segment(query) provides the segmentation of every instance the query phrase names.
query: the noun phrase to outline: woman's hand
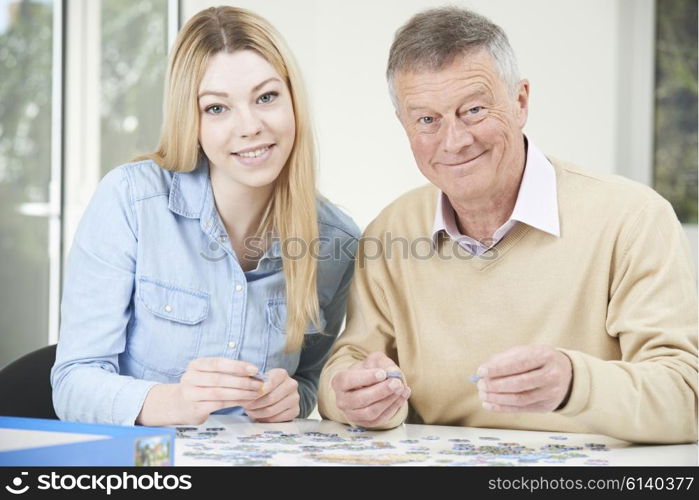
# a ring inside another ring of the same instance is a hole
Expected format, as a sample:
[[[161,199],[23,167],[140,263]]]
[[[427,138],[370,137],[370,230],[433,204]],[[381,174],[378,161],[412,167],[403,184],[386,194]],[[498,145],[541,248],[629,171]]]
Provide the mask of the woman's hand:
[[[145,425],[198,425],[204,422],[212,412],[229,407],[246,405],[259,397],[263,386],[262,382],[250,377],[258,372],[258,368],[250,363],[219,357],[214,358],[199,358],[191,361],[178,384],[165,384],[154,386],[148,394],[136,422]]]
[[[278,368],[267,372],[268,379],[257,398],[242,404],[248,416],[259,422],[283,422],[292,420],[300,414],[298,383],[295,379],[291,378],[286,370]]]

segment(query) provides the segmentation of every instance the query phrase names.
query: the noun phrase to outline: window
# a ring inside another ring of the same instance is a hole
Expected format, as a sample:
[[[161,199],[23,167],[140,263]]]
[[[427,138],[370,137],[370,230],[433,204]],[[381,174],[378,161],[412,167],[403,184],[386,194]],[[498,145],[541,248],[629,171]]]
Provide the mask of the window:
[[[102,5],[101,46],[102,50],[100,78],[101,82],[101,141],[100,165],[102,174],[140,154],[154,150],[157,145],[162,119],[162,96],[167,64],[167,1],[140,0],[125,2],[121,0],[103,0]]]
[[[52,188],[52,120],[55,108],[52,101],[53,81],[51,77],[55,63],[53,51],[56,40],[55,17],[60,15],[59,7],[50,1],[6,1],[0,1],[0,118],[0,243],[0,315],[0,328],[2,343],[0,350],[0,366],[27,352],[46,344],[50,321],[51,247],[57,248],[58,240],[51,238],[53,220],[58,214],[51,209],[59,203]],[[56,300],[51,305],[56,310]]]
[[[63,260],[72,242],[77,223],[98,182],[107,171],[139,154],[153,150],[157,144],[162,118],[162,94],[167,61],[168,42],[174,40],[178,27],[179,4],[178,0],[0,0],[0,182],[0,284],[0,367],[22,355],[58,339],[60,287]]]
[[[680,220],[684,223],[697,224],[697,32],[697,0],[656,0],[656,64],[654,154],[653,180],[655,189],[671,202]]]

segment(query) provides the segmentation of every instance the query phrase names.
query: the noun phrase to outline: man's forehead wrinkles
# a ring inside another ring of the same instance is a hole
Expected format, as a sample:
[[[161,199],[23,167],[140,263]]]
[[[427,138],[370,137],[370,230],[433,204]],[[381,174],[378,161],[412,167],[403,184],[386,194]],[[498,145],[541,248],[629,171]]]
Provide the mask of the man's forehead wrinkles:
[[[489,84],[489,80],[485,78],[474,78],[472,77],[467,79],[463,78],[456,78],[443,82],[423,82],[405,87],[403,91],[404,100],[407,108],[419,107],[423,99],[430,97],[430,94],[439,94],[449,90],[449,97],[467,98],[480,96],[493,97],[493,90]]]
[[[488,71],[464,71],[447,78],[443,75],[432,73],[425,73],[411,74],[404,76],[401,80],[402,86],[407,88],[422,87],[432,87],[436,89],[447,87],[451,85],[456,85],[463,84],[468,85],[474,82],[481,82],[490,83],[492,80]]]

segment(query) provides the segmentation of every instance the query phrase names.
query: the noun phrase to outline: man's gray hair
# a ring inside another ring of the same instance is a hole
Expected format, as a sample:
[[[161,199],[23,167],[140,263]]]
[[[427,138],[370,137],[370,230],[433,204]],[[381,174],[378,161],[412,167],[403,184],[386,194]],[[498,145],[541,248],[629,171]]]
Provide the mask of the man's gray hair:
[[[426,10],[413,16],[408,22],[397,31],[390,49],[386,75],[392,100],[397,109],[397,102],[394,85],[395,76],[402,72],[437,71],[447,66],[458,56],[485,48],[493,58],[500,77],[512,93],[516,92],[519,76],[516,58],[505,33],[501,28],[483,16],[462,8],[449,6]]]

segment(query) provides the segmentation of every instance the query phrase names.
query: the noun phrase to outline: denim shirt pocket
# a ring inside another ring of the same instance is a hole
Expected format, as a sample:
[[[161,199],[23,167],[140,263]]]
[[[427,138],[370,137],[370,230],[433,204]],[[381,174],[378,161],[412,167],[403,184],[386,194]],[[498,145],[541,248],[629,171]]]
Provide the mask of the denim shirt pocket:
[[[284,368],[291,376],[295,373],[298,367],[300,356],[300,350],[289,353],[284,352],[286,344],[286,328],[287,308],[285,298],[268,299],[267,308],[267,350],[264,371],[276,368]],[[301,349],[315,342],[325,329],[326,321],[323,311],[321,309],[318,327],[310,321],[304,335],[304,341]]]
[[[136,361],[154,373],[154,378],[158,378],[162,381],[172,381],[171,377],[178,377],[184,372],[189,361],[196,358],[201,340],[203,328],[202,322],[207,318],[209,309],[209,297],[207,293],[148,278],[143,277],[138,280],[137,296],[141,310],[138,316],[138,334],[148,336],[147,341],[135,343],[137,345],[147,345],[145,352],[138,351],[129,353]],[[170,378],[160,378],[158,374],[166,375]]]

